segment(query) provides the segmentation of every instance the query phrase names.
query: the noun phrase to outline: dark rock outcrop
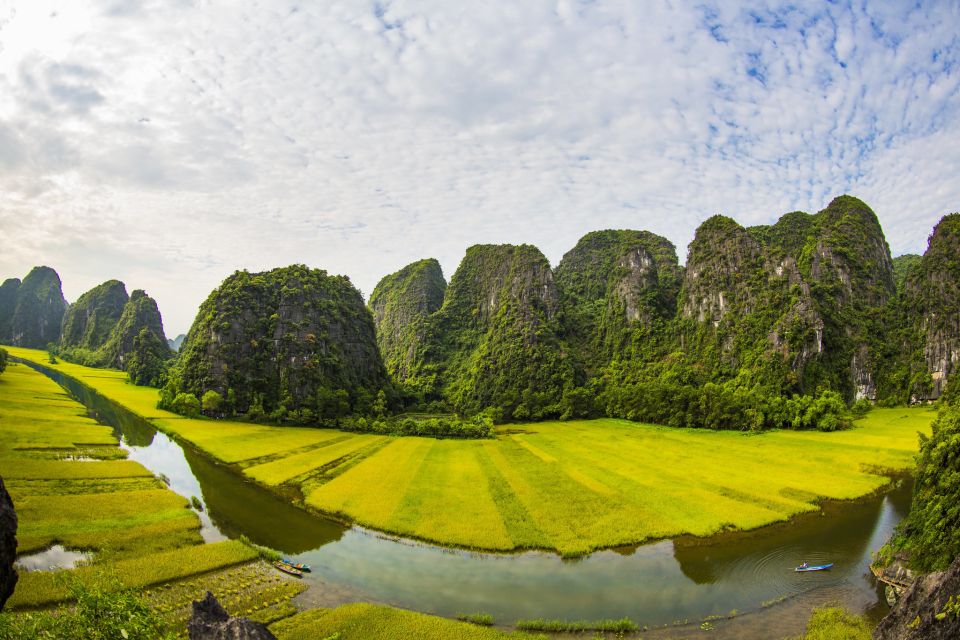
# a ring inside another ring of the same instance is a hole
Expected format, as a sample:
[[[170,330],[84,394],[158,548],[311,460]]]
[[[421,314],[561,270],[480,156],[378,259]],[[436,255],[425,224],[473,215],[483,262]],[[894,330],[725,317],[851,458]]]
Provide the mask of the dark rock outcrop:
[[[17,526],[17,518],[12,501],[4,486],[2,478],[0,478],[0,611],[14,590],[18,579],[18,575],[14,567],[17,551],[17,542],[16,538]]]
[[[95,351],[105,343],[119,320],[129,299],[124,283],[117,280],[109,280],[82,294],[67,310],[63,318],[60,343],[62,347],[77,347]]]
[[[326,271],[295,265],[261,273],[235,272],[202,304],[181,351],[174,381],[180,392],[190,392],[199,397],[212,390],[233,401],[236,411],[247,414],[251,407],[270,413],[281,408],[285,411],[325,411],[322,395],[340,392],[348,394],[355,410],[389,383],[377,345],[373,320],[360,294],[347,277],[327,275]]]
[[[188,624],[188,632],[190,640],[276,640],[275,636],[261,623],[238,617],[231,617],[209,590],[203,600],[192,602],[192,616]]]
[[[955,640],[960,637],[960,557],[945,571],[932,573],[917,579],[886,617],[879,624],[873,634],[874,640]]]
[[[62,293],[61,282],[57,272],[46,266],[34,267],[20,285],[17,291],[17,302],[10,323],[10,343],[15,346],[37,348],[44,348],[51,343],[58,343],[60,336],[61,324],[67,305]]]

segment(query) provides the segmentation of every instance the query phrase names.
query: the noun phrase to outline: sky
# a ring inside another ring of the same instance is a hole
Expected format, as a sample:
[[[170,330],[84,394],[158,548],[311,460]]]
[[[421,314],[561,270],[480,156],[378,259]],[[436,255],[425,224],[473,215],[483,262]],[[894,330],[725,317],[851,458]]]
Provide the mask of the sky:
[[[57,268],[68,300],[114,277],[157,298],[169,336],[187,331],[202,300],[235,269],[258,271],[299,262],[349,277],[366,297],[381,277],[423,257],[436,257],[449,279],[470,244],[534,243],[555,265],[584,233],[603,228],[647,229],[671,239],[682,261],[697,226],[712,214],[727,214],[745,225],[770,223],[790,210],[818,211],[843,192],[858,196],[877,212],[894,255],[921,251],[940,216],[960,209],[960,2],[736,2],[517,0],[282,1],[252,0],[89,1],[0,0],[0,278],[24,276],[34,264]]]

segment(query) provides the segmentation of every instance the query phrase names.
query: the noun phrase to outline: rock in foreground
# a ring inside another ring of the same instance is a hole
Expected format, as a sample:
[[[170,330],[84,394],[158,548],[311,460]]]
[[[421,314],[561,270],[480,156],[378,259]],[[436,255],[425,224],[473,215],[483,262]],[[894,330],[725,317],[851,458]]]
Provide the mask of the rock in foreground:
[[[886,617],[880,622],[873,635],[874,640],[953,640],[960,637],[960,558],[957,558],[946,571],[931,573],[917,580]]]
[[[4,486],[2,478],[0,478],[0,610],[14,590],[18,579],[18,575],[14,567],[17,545],[16,535],[17,527],[17,518],[12,501]]]
[[[192,616],[188,624],[188,631],[190,640],[276,640],[275,636],[262,624],[245,618],[231,617],[209,590],[202,601],[194,601],[192,607]]]

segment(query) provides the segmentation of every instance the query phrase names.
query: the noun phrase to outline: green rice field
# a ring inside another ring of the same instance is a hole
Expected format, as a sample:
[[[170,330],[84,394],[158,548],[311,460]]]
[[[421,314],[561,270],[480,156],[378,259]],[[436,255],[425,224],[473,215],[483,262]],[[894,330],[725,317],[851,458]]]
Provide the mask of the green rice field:
[[[17,587],[5,608],[21,611],[52,606],[69,598],[68,575],[86,582],[104,573],[115,575],[125,588],[152,588],[151,603],[176,629],[184,629],[191,599],[202,596],[206,588],[215,588],[225,602],[266,623],[295,613],[289,599],[305,588],[257,561],[257,551],[237,540],[202,545],[199,519],[185,498],[173,492],[139,463],[127,459],[111,429],[87,417],[85,408],[48,377],[24,365],[10,363],[0,379],[0,472],[18,510],[18,555],[40,551],[55,544],[93,553],[89,563],[67,571],[21,571]]]
[[[820,499],[854,499],[879,490],[889,483],[888,473],[909,471],[920,433],[929,434],[934,412],[928,409],[875,409],[850,430],[834,433],[782,431],[754,435],[738,432],[677,429],[610,419],[500,426],[495,440],[473,441],[349,434],[334,430],[255,425],[239,422],[188,419],[156,409],[158,390],[126,384],[125,374],[64,363],[49,366],[45,352],[11,348],[9,353],[59,370],[148,419],[160,429],[180,437],[262,485],[307,507],[382,531],[444,544],[485,550],[550,549],[567,555],[685,534],[704,536],[726,530],[757,528],[817,509]]]

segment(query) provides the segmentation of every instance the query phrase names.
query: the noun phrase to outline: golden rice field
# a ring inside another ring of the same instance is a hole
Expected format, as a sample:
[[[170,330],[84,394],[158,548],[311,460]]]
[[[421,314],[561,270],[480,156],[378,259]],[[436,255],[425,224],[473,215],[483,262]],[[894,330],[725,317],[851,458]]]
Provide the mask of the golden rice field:
[[[483,441],[438,440],[349,434],[331,430],[251,425],[247,423],[184,418],[155,408],[158,390],[127,385],[124,374],[65,363],[51,365],[221,460],[233,464],[237,471],[285,496],[300,496],[307,507],[342,517],[371,528],[435,542],[485,550],[551,549],[567,555],[683,534],[708,535],[727,529],[749,529],[785,520],[797,514],[816,510],[819,499],[852,499],[874,492],[889,482],[884,472],[909,470],[918,445],[917,433],[929,434],[934,412],[927,409],[876,409],[849,431],[830,433],[783,431],[754,435],[661,427],[610,419],[503,426],[495,439]],[[46,364],[44,352],[10,348],[11,354]]]

